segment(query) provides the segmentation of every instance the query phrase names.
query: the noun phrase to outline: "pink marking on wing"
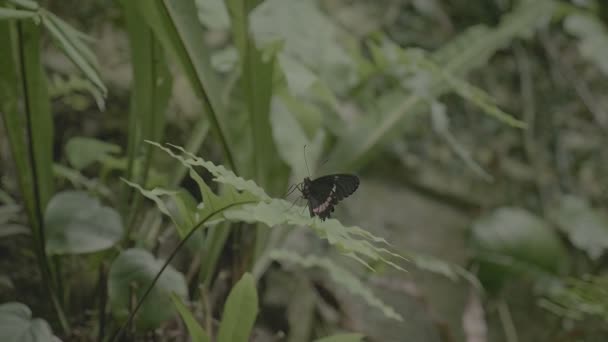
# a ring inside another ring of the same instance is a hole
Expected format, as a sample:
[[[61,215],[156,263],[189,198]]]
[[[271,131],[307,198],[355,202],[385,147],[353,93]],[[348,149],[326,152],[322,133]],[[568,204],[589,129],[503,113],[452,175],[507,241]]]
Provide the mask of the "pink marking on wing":
[[[326,210],[329,206],[331,204],[333,192],[332,191],[326,200],[326,201],[316,208],[313,208],[313,212],[316,214],[318,214]]]

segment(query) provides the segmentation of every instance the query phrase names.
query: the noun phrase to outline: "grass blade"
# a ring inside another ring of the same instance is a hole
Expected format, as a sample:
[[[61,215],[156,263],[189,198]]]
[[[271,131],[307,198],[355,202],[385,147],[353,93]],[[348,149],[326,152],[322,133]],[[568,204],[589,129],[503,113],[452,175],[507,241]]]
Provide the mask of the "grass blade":
[[[248,341],[252,329],[258,312],[258,300],[257,291],[255,287],[255,281],[252,275],[246,272],[233,288],[228,297],[225,305],[217,338],[218,342],[244,342]]]
[[[165,115],[172,86],[172,80],[162,51],[150,28],[145,25],[140,25],[143,20],[137,8],[137,4],[132,1],[122,1],[126,20],[126,25],[130,43],[133,69],[133,90],[131,96],[127,153],[128,162],[126,179],[144,184],[146,183],[153,156],[153,151],[149,144],[142,144],[145,139],[157,141],[163,140],[166,119]],[[142,198],[138,197],[134,201],[127,200],[132,196],[128,195],[122,197],[131,203],[129,212],[130,218],[127,222],[127,230],[132,227],[131,221],[135,216]],[[140,156],[142,161],[141,174],[134,174],[134,163]]]
[[[218,138],[228,164],[231,169],[236,170],[232,151],[227,141],[223,122],[222,113],[217,92],[219,88],[210,65],[210,58],[200,40],[204,35],[204,31],[197,17],[197,12],[193,0],[174,1],[152,0],[134,0],[142,16],[153,31],[165,50],[170,52],[181,67],[188,78],[196,94],[202,102],[204,111],[210,120],[214,132]]]
[[[67,24],[62,21],[57,17],[44,10],[43,20],[43,24],[60,47],[72,61],[84,74],[104,95],[107,94],[107,89],[103,83],[100,76],[97,71],[94,63],[90,62],[94,59],[91,53],[86,46],[78,41],[80,39],[70,30],[66,30]]]

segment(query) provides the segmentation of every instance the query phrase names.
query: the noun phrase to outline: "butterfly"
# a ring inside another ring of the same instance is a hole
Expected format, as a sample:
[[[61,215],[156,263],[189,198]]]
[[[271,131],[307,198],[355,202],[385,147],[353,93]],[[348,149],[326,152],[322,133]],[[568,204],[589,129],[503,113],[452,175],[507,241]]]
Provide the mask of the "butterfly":
[[[347,174],[335,174],[324,176],[312,180],[308,177],[304,178],[303,182],[299,184],[297,188],[301,192],[303,197],[308,201],[309,212],[311,217],[316,215],[323,220],[327,219],[334,210],[334,206],[341,200],[349,196],[355,192],[358,187],[360,182],[358,176]]]

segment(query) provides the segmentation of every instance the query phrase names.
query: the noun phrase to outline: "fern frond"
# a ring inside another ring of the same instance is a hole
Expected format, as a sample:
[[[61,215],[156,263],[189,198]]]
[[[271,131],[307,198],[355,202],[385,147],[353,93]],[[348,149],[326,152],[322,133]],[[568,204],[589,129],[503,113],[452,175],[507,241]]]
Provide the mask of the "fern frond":
[[[399,321],[403,321],[403,317],[392,308],[384,303],[378,298],[356,277],[352,273],[336,264],[331,260],[327,258],[323,258],[312,255],[307,256],[303,256],[284,250],[274,250],[270,252],[270,258],[280,262],[286,262],[296,264],[302,267],[310,268],[317,267],[324,269],[335,283],[354,294],[363,298],[368,305],[376,308],[383,312],[385,316]]]
[[[192,154],[177,146],[172,145],[162,146],[153,142],[149,142],[180,162],[190,169],[190,175],[198,185],[203,201],[193,212],[178,209],[177,213],[170,210],[164,198],[167,197],[176,202],[178,208],[188,208],[177,192],[160,189],[146,190],[134,183],[126,182],[137,189],[146,197],[154,201],[161,212],[171,218],[182,237],[186,236],[191,230],[200,226],[199,222],[218,222],[223,220],[254,223],[262,223],[270,227],[279,225],[306,226],[312,228],[318,236],[326,240],[332,245],[338,248],[341,252],[371,269],[370,262],[380,262],[399,270],[406,271],[394,261],[398,259],[405,260],[401,255],[390,250],[388,242],[359,227],[353,226],[347,227],[334,219],[323,221],[315,217],[309,217],[302,207],[293,205],[285,200],[272,198],[254,182],[237,176],[231,171],[220,165],[216,165]],[[214,181],[223,185],[219,194],[215,194],[195,170],[194,166],[202,166],[212,174]],[[183,154],[178,154],[174,150],[178,151]]]

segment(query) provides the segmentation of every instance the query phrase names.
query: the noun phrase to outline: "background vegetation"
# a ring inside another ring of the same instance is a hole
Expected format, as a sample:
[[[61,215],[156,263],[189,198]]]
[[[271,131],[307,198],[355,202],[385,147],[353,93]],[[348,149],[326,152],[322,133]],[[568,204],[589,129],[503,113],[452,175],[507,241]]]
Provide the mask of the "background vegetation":
[[[608,103],[608,5],[605,1],[509,0],[478,1],[402,0],[180,0],[52,1],[0,0],[0,304],[0,340],[5,341],[338,341],[605,341],[608,337],[607,261],[608,221],[606,214]],[[288,188],[310,174],[314,176],[340,172],[356,173],[363,179],[359,190],[339,206],[332,220],[311,219],[296,194],[285,197]]]

